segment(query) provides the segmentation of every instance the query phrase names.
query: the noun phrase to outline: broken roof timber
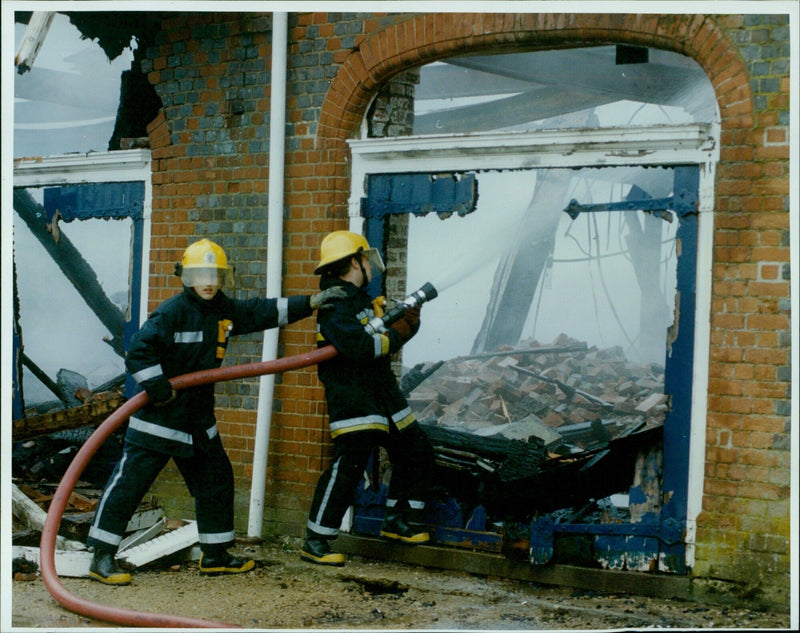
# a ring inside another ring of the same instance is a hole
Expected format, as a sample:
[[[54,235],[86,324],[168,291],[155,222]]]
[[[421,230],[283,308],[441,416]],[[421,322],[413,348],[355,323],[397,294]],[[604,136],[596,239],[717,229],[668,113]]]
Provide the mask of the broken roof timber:
[[[13,420],[12,437],[13,441],[23,440],[60,431],[98,424],[125,402],[125,397],[113,391],[94,395],[88,402],[81,406],[17,420]]]
[[[55,12],[47,12],[35,11],[32,14],[14,61],[15,67],[20,74],[26,72],[32,68],[35,59],[46,37],[53,19]]]

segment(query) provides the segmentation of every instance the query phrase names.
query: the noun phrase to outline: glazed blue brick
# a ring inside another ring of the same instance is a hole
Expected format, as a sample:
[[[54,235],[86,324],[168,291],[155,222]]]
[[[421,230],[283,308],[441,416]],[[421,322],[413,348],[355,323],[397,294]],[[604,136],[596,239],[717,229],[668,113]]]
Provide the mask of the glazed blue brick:
[[[750,42],[750,31],[742,29],[731,32],[731,38],[735,43],[740,44],[746,44]]]
[[[750,41],[754,43],[762,43],[769,40],[771,37],[771,29],[765,28],[758,29],[754,29],[750,31]]]
[[[770,70],[771,74],[780,75],[785,75],[789,73],[790,61],[787,57],[783,59],[778,59],[772,62]]]
[[[779,92],[780,88],[780,80],[776,78],[767,77],[760,80],[760,91],[764,93],[775,93]]]
[[[762,59],[762,46],[752,45],[746,45],[748,46],[743,46],[739,49],[740,53],[745,61],[751,62],[757,60]]]
[[[772,14],[763,16],[763,20],[765,24],[778,25],[784,25],[788,24],[789,18],[788,14]]]
[[[775,41],[789,41],[790,37],[790,33],[789,26],[780,26],[772,29],[772,39]]]
[[[767,61],[762,61],[753,63],[750,73],[753,75],[765,75],[769,73],[770,69],[771,63]]]

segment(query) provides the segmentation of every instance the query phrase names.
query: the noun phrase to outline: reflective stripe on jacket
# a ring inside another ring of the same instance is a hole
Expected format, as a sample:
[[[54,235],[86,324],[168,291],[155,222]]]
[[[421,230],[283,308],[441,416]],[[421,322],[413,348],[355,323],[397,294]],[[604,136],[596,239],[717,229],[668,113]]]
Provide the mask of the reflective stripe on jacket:
[[[220,292],[211,300],[203,300],[189,287],[184,292],[167,300],[158,307],[131,339],[126,359],[126,368],[140,387],[148,389],[157,383],[179,375],[220,367],[229,336],[246,334],[292,323],[311,314],[308,295],[285,298],[256,298],[248,300],[234,300]],[[178,391],[176,399],[162,407],[149,404],[138,412],[129,422],[126,439],[134,444],[172,455],[187,456],[193,454],[193,441],[201,443],[213,438],[217,433],[214,411],[214,383]]]
[[[403,340],[391,327],[371,335],[363,328],[374,315],[372,303],[367,293],[353,284],[336,278],[323,277],[320,286],[322,290],[339,285],[347,290],[347,296],[331,302],[331,306],[317,313],[317,342],[319,347],[331,344],[340,352],[336,357],[318,364],[318,375],[325,387],[331,434],[333,438],[345,433],[373,430],[389,431],[391,421],[401,430],[416,420],[392,373],[390,355],[402,348]]]

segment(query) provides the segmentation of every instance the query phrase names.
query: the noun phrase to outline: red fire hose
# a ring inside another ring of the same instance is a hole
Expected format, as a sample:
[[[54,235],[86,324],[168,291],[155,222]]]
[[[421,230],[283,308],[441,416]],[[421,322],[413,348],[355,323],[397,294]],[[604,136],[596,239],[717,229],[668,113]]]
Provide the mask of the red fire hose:
[[[79,478],[89,461],[112,432],[133,414],[147,404],[149,399],[145,392],[141,392],[126,402],[103,422],[80,449],[65,473],[54,494],[45,520],[40,543],[40,566],[42,578],[50,594],[63,606],[76,613],[104,621],[139,627],[186,628],[241,628],[233,625],[193,618],[114,608],[88,601],[69,593],[59,580],[55,567],[55,544],[59,526],[68,500]],[[306,367],[332,358],[338,353],[332,345],[314,351],[271,361],[232,366],[181,375],[170,380],[172,387],[177,390],[206,384],[281,372]]]

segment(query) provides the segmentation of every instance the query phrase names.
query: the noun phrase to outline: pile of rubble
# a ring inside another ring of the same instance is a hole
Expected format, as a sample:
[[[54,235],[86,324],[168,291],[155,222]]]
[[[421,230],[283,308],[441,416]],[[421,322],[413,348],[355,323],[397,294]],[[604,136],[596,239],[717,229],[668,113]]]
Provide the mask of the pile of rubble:
[[[125,537],[120,545],[117,557],[122,566],[133,570],[157,561],[161,564],[175,560],[199,560],[200,552],[196,522],[165,518],[163,509],[150,499],[140,505],[127,525]],[[15,580],[33,580],[40,563],[39,545],[49,505],[55,491],[55,484],[12,482],[12,555]],[[81,481],[70,496],[60,523],[55,545],[55,567],[59,576],[87,578],[92,555],[85,543],[101,492]]]
[[[664,367],[654,364],[644,366],[629,362],[621,348],[597,349],[561,334],[550,346],[543,346],[534,341],[525,341],[518,348],[452,359],[446,362],[417,366],[404,377],[404,385],[411,408],[421,422],[486,437],[497,435],[526,441],[532,437],[539,438],[550,453],[562,455],[580,452],[632,432],[661,426],[668,411],[668,397],[663,393]]]
[[[39,564],[39,544],[48,509],[58,484],[79,450],[94,432],[97,425],[126,400],[122,390],[124,376],[120,376],[92,391],[88,389],[86,379],[78,373],[63,369],[58,372],[58,382],[49,386],[60,401],[43,403],[26,409],[24,417],[13,421],[12,482],[12,554],[15,579],[35,579]],[[119,429],[110,435],[85,466],[81,474],[81,480],[70,495],[60,522],[55,547],[56,572],[63,576],[87,577],[92,554],[85,544],[102,489],[121,455],[124,431]],[[127,526],[126,535],[119,548],[118,559],[123,566],[133,569],[158,561],[160,565],[175,559],[199,560],[198,534],[195,522],[165,518],[163,509],[147,498],[139,507]]]
[[[629,361],[620,347],[599,349],[561,334],[550,346],[526,340],[518,347],[417,366],[403,376],[403,389],[434,450],[437,485],[448,499],[456,499],[466,517],[477,504],[485,508],[492,520],[529,522],[533,516],[569,508],[584,508],[618,493],[626,494],[641,468],[643,454],[660,450],[663,423],[669,410],[668,396],[664,394],[664,368],[655,364],[643,366]]]

